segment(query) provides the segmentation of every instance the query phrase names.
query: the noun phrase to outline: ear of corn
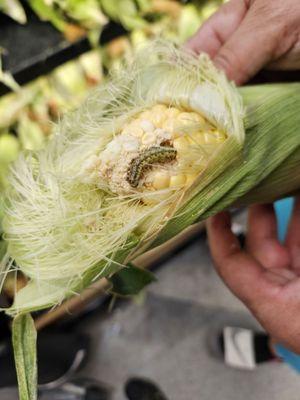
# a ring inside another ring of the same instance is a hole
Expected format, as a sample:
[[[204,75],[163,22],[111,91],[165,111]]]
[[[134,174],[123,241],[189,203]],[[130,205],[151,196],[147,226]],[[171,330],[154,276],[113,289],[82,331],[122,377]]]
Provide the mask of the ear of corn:
[[[194,222],[236,203],[274,199],[300,187],[300,173],[286,180],[291,167],[298,162],[300,85],[245,88],[238,92],[203,54],[198,58],[177,49],[168,43],[158,41],[154,46],[139,53],[133,63],[113,76],[110,82],[100,87],[79,110],[65,117],[57,128],[55,137],[44,150],[23,154],[13,166],[6,202],[7,206],[3,226],[8,249],[2,267],[8,271],[14,260],[30,282],[16,294],[14,304],[7,312],[13,314],[41,309],[57,304],[90,284],[92,280],[111,275],[141,252],[169,239]]]
[[[29,279],[28,285],[16,294],[14,304],[8,312],[15,313],[47,307],[58,303],[75,292],[83,284],[88,285],[89,271],[96,269],[96,276],[110,274],[110,266],[118,251],[123,252],[128,246],[134,250],[120,259],[119,264],[123,264],[134,257],[138,247],[130,244],[132,235],[138,238],[140,248],[146,246],[157,234],[180,206],[186,190],[192,187],[200,175],[205,179],[207,167],[226,142],[233,140],[237,149],[241,149],[244,136],[242,117],[243,111],[241,99],[234,87],[213,66],[207,57],[203,56],[198,60],[166,43],[156,43],[151,52],[147,49],[137,56],[133,65],[113,76],[111,81],[97,90],[78,111],[66,117],[57,128],[56,136],[44,150],[21,155],[12,170],[7,198],[7,209],[3,224],[8,247],[6,259],[14,260]],[[147,55],[148,64],[144,62]],[[6,268],[11,265],[8,260]]]

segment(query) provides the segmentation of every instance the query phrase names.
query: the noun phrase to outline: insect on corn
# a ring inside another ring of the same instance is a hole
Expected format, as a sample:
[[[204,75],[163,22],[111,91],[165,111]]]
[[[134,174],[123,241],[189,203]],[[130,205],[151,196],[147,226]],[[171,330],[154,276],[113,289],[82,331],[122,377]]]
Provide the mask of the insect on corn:
[[[145,170],[149,169],[152,164],[159,163],[164,163],[172,161],[176,159],[177,151],[173,148],[160,146],[162,147],[153,146],[148,149],[143,151],[138,157],[132,160],[129,169],[127,173],[127,179],[130,184],[134,188],[138,186],[140,180]]]

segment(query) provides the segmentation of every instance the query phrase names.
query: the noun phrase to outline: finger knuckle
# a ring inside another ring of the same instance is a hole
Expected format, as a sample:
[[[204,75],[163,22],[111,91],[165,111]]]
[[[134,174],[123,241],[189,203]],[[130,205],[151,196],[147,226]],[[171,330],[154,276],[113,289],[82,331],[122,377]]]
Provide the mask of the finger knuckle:
[[[288,38],[294,35],[297,30],[296,28],[299,27],[299,15],[295,12],[294,1],[290,2],[283,2],[281,1],[276,3],[276,6],[271,6],[269,0],[265,0],[261,1],[256,1],[253,10],[253,20],[260,25],[261,29],[263,29],[266,35],[270,37],[269,43],[276,42],[277,46],[284,42]],[[268,24],[262,25],[260,21],[264,18],[267,18]]]
[[[229,79],[233,79],[234,76],[237,82],[241,77],[245,80],[249,79],[249,74],[245,65],[243,61],[239,55],[235,51],[229,47],[225,46],[219,53],[216,59],[216,62],[219,67],[225,71]]]
[[[252,4],[253,4],[254,0],[243,0],[244,4],[247,9],[249,9]]]

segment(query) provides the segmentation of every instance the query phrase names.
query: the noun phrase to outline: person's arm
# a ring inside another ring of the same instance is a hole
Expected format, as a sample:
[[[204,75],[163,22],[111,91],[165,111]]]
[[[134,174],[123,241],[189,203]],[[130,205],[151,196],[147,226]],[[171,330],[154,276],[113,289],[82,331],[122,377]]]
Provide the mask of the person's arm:
[[[207,52],[217,65],[225,71],[229,79],[233,80],[238,84],[243,84],[256,74],[259,70],[265,67],[280,69],[300,69],[300,0],[231,0],[220,8],[199,30],[185,45],[196,53]]]

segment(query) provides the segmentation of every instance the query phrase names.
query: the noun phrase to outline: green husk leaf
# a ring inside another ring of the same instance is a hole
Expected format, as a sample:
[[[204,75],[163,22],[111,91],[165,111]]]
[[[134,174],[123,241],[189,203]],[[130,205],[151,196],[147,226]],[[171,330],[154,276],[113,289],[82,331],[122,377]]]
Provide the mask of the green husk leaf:
[[[58,10],[59,9],[54,8],[53,5],[47,3],[47,1],[43,0],[29,0],[29,3],[31,7],[41,20],[48,21],[50,21],[56,28],[62,32],[64,32],[66,28],[66,22],[64,18],[63,18]]]
[[[12,337],[17,375],[19,388],[19,400],[37,400],[37,366],[36,343],[37,335],[33,319],[30,314],[20,314],[14,318],[12,328]]]
[[[150,9],[152,0],[136,0],[136,2],[141,12],[146,12]]]
[[[119,296],[133,296],[137,295],[147,286],[157,280],[156,279],[155,276],[149,271],[134,266],[133,264],[129,263],[126,267],[122,269],[113,275],[109,280],[112,285],[110,292]]]
[[[100,8],[98,0],[68,0],[61,4],[63,9],[69,16],[69,17],[73,19],[79,23],[83,26],[90,29],[97,28],[101,27],[107,23],[107,19],[102,12]],[[56,3],[60,4],[59,2]]]
[[[146,21],[139,15],[139,11],[136,4],[134,0],[117,0],[113,1],[109,0],[101,0],[101,4],[103,9],[108,16],[112,19],[116,21],[121,22],[124,27],[130,30],[137,29],[141,28],[147,25]]]
[[[2,240],[0,238],[0,258],[1,260],[4,256],[6,252],[7,248],[7,247],[6,243]],[[1,232],[1,225],[0,227],[0,234]]]
[[[112,19],[117,19],[119,14],[119,6],[120,0],[113,1],[109,0],[99,0],[102,7],[106,15],[108,16]]]

